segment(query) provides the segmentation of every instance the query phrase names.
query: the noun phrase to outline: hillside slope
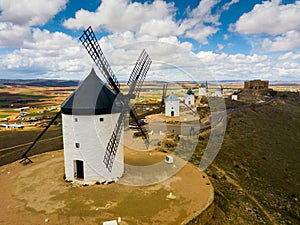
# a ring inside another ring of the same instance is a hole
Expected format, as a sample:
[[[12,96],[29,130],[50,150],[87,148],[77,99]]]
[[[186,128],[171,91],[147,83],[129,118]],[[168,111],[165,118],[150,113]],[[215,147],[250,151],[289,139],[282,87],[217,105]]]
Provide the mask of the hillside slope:
[[[300,137],[300,99],[299,94],[293,93],[285,93],[267,105],[259,106],[254,106],[248,109],[234,113],[228,116],[228,125],[224,141],[221,149],[216,159],[207,171],[210,176],[216,190],[216,203],[214,219],[210,224],[300,224],[300,208],[299,204],[300,192],[300,147],[299,143]],[[203,148],[208,135],[206,134],[198,147]]]

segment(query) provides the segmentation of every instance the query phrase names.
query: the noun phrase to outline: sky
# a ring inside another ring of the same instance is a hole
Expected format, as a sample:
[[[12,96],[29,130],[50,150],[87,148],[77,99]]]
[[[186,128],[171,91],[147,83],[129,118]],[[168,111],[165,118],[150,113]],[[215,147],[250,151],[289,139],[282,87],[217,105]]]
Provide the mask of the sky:
[[[118,79],[125,80],[129,77],[131,69],[143,48],[148,52],[153,62],[149,71],[150,79],[171,80],[204,80],[212,77],[216,80],[236,80],[267,79],[273,81],[300,81],[300,1],[290,0],[272,0],[268,1],[252,0],[169,0],[165,1],[157,0],[150,1],[108,0],[0,0],[0,79],[83,79],[95,65],[80,43],[79,38],[85,29],[91,25],[105,55]]]

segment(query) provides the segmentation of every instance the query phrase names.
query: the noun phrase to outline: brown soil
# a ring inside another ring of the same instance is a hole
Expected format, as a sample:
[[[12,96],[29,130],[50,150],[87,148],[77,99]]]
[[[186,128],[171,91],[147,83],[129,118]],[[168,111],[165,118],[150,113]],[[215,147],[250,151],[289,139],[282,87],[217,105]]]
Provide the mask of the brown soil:
[[[103,185],[81,186],[63,181],[64,168],[62,151],[56,151],[42,154],[32,157],[34,163],[24,166],[16,162],[0,167],[1,202],[0,209],[0,224],[44,224],[46,219],[48,219],[48,224],[102,224],[103,221],[118,219],[119,215],[122,219],[120,225],[133,224],[180,224],[189,217],[192,217],[208,207],[213,202],[213,188],[207,176],[197,168],[190,164],[186,164],[184,168],[175,175],[162,183],[140,187],[123,185],[118,183]],[[139,153],[130,152],[126,159],[135,165],[134,159]],[[171,191],[176,198],[171,200],[166,197]],[[153,151],[153,157],[154,161],[162,157],[161,152],[157,157]],[[136,158],[140,164],[139,157]]]

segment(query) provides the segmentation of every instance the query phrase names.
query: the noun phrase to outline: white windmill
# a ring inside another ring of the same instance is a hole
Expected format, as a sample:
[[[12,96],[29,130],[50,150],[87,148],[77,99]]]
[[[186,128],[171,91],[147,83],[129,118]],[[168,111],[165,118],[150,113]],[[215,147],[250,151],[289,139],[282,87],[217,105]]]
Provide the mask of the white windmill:
[[[168,116],[179,116],[179,110],[180,110],[179,106],[180,100],[175,94],[171,93],[170,95],[166,97],[165,102],[165,115]]]
[[[199,96],[206,96],[207,94],[207,86],[203,83],[202,83],[199,88]]]
[[[30,160],[27,156],[27,154],[39,139],[56,119],[62,113],[64,149],[65,175],[67,180],[73,181],[77,179],[82,179],[86,183],[92,183],[96,181],[113,181],[122,176],[124,169],[123,144],[121,144],[124,132],[123,128],[125,116],[129,112],[130,116],[134,119],[143,136],[146,146],[149,145],[148,135],[139,122],[134,112],[130,109],[129,104],[130,100],[139,92],[148,71],[152,62],[148,54],[143,50],[136,63],[128,82],[129,90],[127,94],[123,95],[120,90],[120,85],[116,77],[110,67],[103,53],[91,27],[89,27],[80,38],[80,40],[107,81],[108,85],[104,84],[96,74],[93,69],[87,77],[68,99],[62,105],[61,110],[53,119],[22,156],[22,161]]]
[[[195,98],[194,93],[190,88],[186,93],[185,95],[184,102],[186,105],[193,106],[195,105]]]

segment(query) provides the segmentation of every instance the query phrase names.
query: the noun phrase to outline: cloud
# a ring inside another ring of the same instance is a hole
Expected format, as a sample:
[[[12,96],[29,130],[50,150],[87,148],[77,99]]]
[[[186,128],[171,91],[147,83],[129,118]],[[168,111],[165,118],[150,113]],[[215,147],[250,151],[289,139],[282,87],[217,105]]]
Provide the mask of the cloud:
[[[299,80],[299,76],[300,72],[299,62],[294,61],[300,58],[299,54],[294,54],[292,53],[283,55],[280,59],[290,59],[290,62],[280,62],[272,60],[268,55],[259,55],[255,54],[251,55],[239,54],[227,54],[223,53],[219,54],[208,51],[200,51],[197,56],[210,73],[214,75],[218,80],[226,80],[230,79],[235,80],[262,79],[291,81],[294,80]]]
[[[288,52],[284,54],[279,56],[278,59],[279,60],[295,60],[300,59],[300,52],[298,53]]]
[[[199,5],[194,9],[188,13],[188,18],[184,19],[181,23],[179,28],[179,32],[184,34],[183,36],[196,40],[204,44],[208,44],[208,37],[214,34],[220,29],[215,26],[221,25],[220,24],[219,20],[220,16],[220,13],[214,14],[212,14],[212,9],[221,1],[217,0],[204,0],[199,3]]]
[[[265,50],[274,52],[275,51],[281,51],[292,50],[300,46],[300,32],[294,31],[289,31],[277,37],[272,39],[268,38],[264,39],[262,43],[262,48]]]
[[[156,37],[163,37],[180,34],[178,32],[178,27],[176,23],[169,18],[165,20],[151,20],[141,25],[141,26],[138,32],[139,35],[150,35]]]
[[[151,3],[148,2],[144,3],[132,2],[128,0],[114,0],[116,1],[103,0],[95,12],[88,11],[84,9],[77,11],[74,18],[69,18],[63,22],[64,27],[71,29],[84,29],[90,25],[96,30],[105,30],[113,33],[130,31],[139,36],[148,36],[159,37],[178,36],[187,37],[198,41],[204,44],[208,44],[208,38],[217,32],[220,24],[219,20],[222,10],[228,10],[231,5],[238,2],[238,0],[234,0],[224,5],[224,8],[216,13],[212,13],[213,9],[220,3],[220,0],[202,0],[196,8],[187,13],[188,17],[180,21],[175,20],[176,9],[173,2],[169,3],[165,2],[166,1],[155,0]]]
[[[65,8],[67,0],[54,0],[50,1],[44,0],[1,0],[0,3],[0,47],[10,47],[15,48],[22,47],[24,42],[32,40],[32,27],[45,24],[59,12]]]
[[[300,22],[299,18],[300,12],[300,2],[296,1],[294,4],[290,4],[282,5],[280,0],[274,0],[272,1],[265,1],[261,4],[256,4],[253,9],[253,10],[247,13],[243,14],[235,24],[233,29],[237,32],[244,34],[259,34],[263,33],[273,35],[282,34],[292,30],[296,31],[300,31]]]
[[[10,22],[17,25],[34,26],[39,25],[43,25],[50,19],[60,11],[66,8],[67,0],[50,0],[52,1],[44,0],[0,0],[0,8],[1,12],[0,19],[1,22]]]
[[[26,28],[28,27],[24,27],[17,25],[15,25],[11,23],[4,23],[0,22],[0,48],[7,47],[19,47],[23,45],[23,42],[31,37],[31,34],[30,29]]]
[[[234,4],[238,3],[240,0],[231,0],[230,2],[226,3],[222,6],[222,10],[225,10],[223,11],[228,10],[229,10],[230,7]]]
[[[278,71],[275,72],[276,65],[273,65],[271,59],[266,55],[259,55],[255,54],[251,55],[237,54],[227,54],[223,53],[219,54],[208,51],[200,51],[197,56],[207,69],[209,71],[219,80],[226,80],[230,79],[235,80],[260,79],[279,79],[282,74],[278,74]]]
[[[78,76],[83,75],[82,72],[90,63],[86,58],[82,49],[78,42],[71,37],[63,33],[59,32],[50,33],[50,32],[46,30],[34,29],[33,31],[32,40],[24,42],[22,48],[15,50],[9,54],[1,55],[1,60],[0,62],[1,70],[10,71],[14,74],[22,73],[22,77],[32,77],[39,78],[39,73],[44,78],[60,78],[73,79]]]
[[[148,24],[155,21],[158,23],[158,21],[170,20],[174,13],[175,12],[174,3],[167,3],[163,1],[156,0],[152,3],[144,3],[132,2],[128,0],[103,0],[100,5],[95,12],[92,12],[82,9],[76,12],[75,18],[71,18],[64,21],[63,24],[66,28],[71,29],[80,29],[85,28],[91,25],[98,30],[104,29],[108,31],[115,32],[134,31],[138,31],[142,24]]]
[[[218,50],[222,50],[224,47],[225,46],[221,44],[217,44]]]

